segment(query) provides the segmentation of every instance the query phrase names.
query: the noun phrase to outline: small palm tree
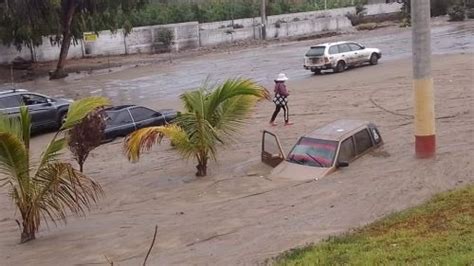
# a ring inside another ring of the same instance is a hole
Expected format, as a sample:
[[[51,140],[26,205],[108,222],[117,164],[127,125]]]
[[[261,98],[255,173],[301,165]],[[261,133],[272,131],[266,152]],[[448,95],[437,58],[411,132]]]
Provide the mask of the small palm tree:
[[[233,139],[234,133],[245,124],[245,120],[258,100],[268,97],[268,92],[263,88],[250,80],[236,79],[229,80],[214,88],[202,88],[198,90],[185,93],[180,97],[184,105],[185,112],[179,115],[175,124],[171,125],[146,128],[136,131],[127,137],[124,144],[125,152],[130,161],[138,161],[141,151],[150,149],[154,144],[160,142],[163,137],[169,138],[176,149],[186,159],[195,158],[198,163],[196,176],[202,177],[207,175],[207,164],[210,158],[216,160],[217,144],[225,144]]]
[[[31,119],[26,107],[21,108],[19,120],[0,116],[0,187],[10,186],[9,194],[17,207],[21,216],[21,222],[17,222],[22,227],[21,243],[35,239],[35,233],[39,230],[42,218],[47,224],[47,216],[55,223],[59,220],[66,221],[66,211],[68,210],[75,214],[84,214],[85,210],[90,208],[91,204],[95,203],[102,191],[100,185],[93,180],[73,168],[71,164],[59,160],[60,151],[65,147],[66,141],[62,133],[68,130],[78,123],[91,111],[107,104],[107,100],[103,98],[91,97],[71,103],[65,122],[46,148],[37,162],[32,162],[30,155],[30,137]]]

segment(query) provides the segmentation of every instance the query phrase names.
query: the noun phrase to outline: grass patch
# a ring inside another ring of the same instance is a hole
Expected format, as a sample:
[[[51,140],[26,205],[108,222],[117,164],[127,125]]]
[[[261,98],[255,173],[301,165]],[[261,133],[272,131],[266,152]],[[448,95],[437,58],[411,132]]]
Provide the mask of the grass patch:
[[[422,205],[402,212],[391,215],[381,220],[357,230],[352,233],[330,238],[322,243],[288,251],[279,256],[272,262],[276,265],[403,265],[407,264],[414,265],[474,265],[474,186],[471,185],[461,189],[439,194]]]

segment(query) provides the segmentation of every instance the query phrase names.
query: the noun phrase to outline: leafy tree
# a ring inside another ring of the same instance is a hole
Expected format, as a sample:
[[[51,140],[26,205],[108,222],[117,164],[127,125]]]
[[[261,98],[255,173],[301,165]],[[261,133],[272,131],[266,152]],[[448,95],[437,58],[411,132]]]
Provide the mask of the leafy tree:
[[[94,97],[77,101],[71,104],[67,117],[61,128],[48,145],[37,162],[32,162],[30,155],[30,137],[31,119],[26,107],[21,108],[20,117],[16,119],[0,116],[0,187],[9,187],[9,194],[18,209],[21,216],[21,224],[22,229],[21,238],[21,243],[35,239],[35,233],[39,230],[42,218],[47,223],[47,216],[55,223],[59,220],[65,221],[67,210],[75,214],[84,214],[98,198],[102,192],[101,186],[97,182],[74,169],[72,165],[59,159],[60,152],[65,146],[66,142],[65,138],[60,136],[68,131],[77,124],[92,110],[108,104],[107,99]]]
[[[250,80],[238,80],[229,80],[214,88],[204,87],[198,90],[184,93],[181,97],[186,112],[178,116],[176,123],[172,125],[146,128],[136,131],[127,137],[124,144],[126,154],[131,161],[138,161],[142,151],[151,149],[154,144],[161,141],[163,137],[169,138],[179,153],[186,159],[195,158],[198,163],[196,176],[202,177],[207,175],[207,164],[210,159],[217,160],[217,144],[226,144],[233,139],[239,128],[245,124],[245,120],[257,101],[268,96],[267,91]]]
[[[59,58],[55,72],[51,76],[52,79],[66,77],[64,69],[65,63],[71,42],[75,42],[82,37],[83,32],[90,31],[98,31],[108,29],[114,31],[118,28],[124,27],[126,34],[131,30],[131,25],[128,19],[128,15],[135,10],[143,6],[147,0],[31,0],[24,0],[20,1],[6,0],[6,5],[0,12],[0,38],[3,43],[16,45],[17,49],[21,49],[22,45],[31,46],[37,46],[42,44],[42,36],[46,36],[51,35],[51,43],[61,45]]]
[[[106,126],[105,119],[105,113],[101,110],[95,110],[87,115],[81,122],[77,124],[69,130],[67,140],[68,146],[79,166],[79,169],[82,174],[83,171],[83,166],[91,151],[98,147],[102,142]]]

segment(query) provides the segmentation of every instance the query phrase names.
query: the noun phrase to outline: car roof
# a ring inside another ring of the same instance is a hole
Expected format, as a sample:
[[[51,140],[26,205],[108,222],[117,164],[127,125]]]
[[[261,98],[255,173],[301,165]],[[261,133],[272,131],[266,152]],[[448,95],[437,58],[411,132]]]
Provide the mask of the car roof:
[[[334,42],[324,43],[316,45],[312,45],[311,48],[323,46],[327,47],[329,46],[342,44],[351,43],[356,43],[358,42],[350,41],[342,41],[338,42]]]
[[[8,96],[21,94],[25,92],[28,92],[28,90],[22,89],[8,89],[4,90],[0,90],[0,97],[3,96]]]
[[[114,106],[106,108],[105,111],[119,111],[125,109],[131,108],[132,107],[136,107],[136,105],[120,105],[118,106]]]
[[[357,120],[345,119],[340,119],[342,120],[337,120],[330,123],[307,134],[303,136],[306,137],[320,139],[337,141],[341,141],[350,136],[356,133],[370,124],[368,121]]]

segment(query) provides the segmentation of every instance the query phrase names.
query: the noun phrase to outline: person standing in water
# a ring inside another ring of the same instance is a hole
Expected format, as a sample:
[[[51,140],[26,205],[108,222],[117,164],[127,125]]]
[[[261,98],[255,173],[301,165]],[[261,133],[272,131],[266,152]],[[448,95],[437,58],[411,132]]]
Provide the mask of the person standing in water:
[[[275,120],[281,109],[283,109],[284,113],[284,117],[285,125],[291,125],[294,123],[289,122],[289,118],[288,99],[289,93],[286,87],[285,83],[288,79],[286,75],[284,73],[280,73],[276,79],[275,82],[275,86],[274,91],[275,95],[273,99],[273,103],[274,102],[276,107],[274,112],[271,118],[270,123],[271,126],[276,126]]]

